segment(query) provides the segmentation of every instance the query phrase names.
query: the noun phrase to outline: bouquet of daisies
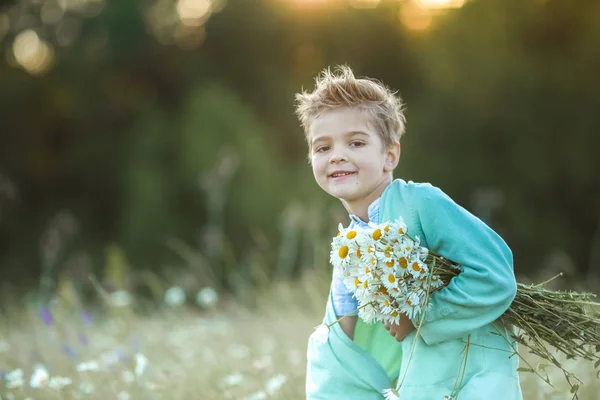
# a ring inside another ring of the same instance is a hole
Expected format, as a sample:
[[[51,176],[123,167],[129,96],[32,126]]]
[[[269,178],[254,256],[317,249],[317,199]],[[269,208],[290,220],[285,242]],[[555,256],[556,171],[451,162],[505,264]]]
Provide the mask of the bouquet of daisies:
[[[400,218],[396,222],[377,225],[372,224],[370,229],[344,229],[340,223],[339,234],[333,239],[330,261],[343,275],[345,285],[352,291],[359,302],[359,317],[366,322],[370,323],[376,320],[393,323],[397,323],[401,313],[406,313],[411,320],[416,320],[422,311],[428,309],[427,296],[433,291],[446,285],[451,277],[457,275],[460,271],[459,267],[446,260],[436,259],[426,248],[421,246],[418,238],[413,240],[407,233],[407,227]]]
[[[359,317],[369,324],[376,321],[397,323],[402,312],[418,324],[422,316],[429,308],[429,298],[432,293],[448,285],[451,279],[462,271],[459,265],[421,246],[419,239],[409,236],[406,225],[401,218],[393,222],[378,224],[371,223],[367,229],[355,228],[345,228],[340,224],[338,236],[334,237],[331,245],[330,262],[343,276],[345,285],[353,292],[359,303],[358,312]],[[517,294],[511,305],[502,318],[504,323],[516,327],[515,340],[535,354],[549,361],[561,369],[572,388],[576,390],[578,378],[564,369],[554,355],[548,345],[559,350],[569,358],[582,358],[594,362],[594,368],[600,367],[600,315],[597,310],[600,304],[592,302],[593,294],[567,291],[556,291],[545,289],[542,285],[528,285],[518,284]]]

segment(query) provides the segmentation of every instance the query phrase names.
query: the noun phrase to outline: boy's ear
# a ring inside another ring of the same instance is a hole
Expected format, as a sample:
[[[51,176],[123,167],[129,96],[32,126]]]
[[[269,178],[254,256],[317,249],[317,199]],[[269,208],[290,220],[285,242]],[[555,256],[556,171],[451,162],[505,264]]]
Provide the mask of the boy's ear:
[[[384,172],[392,172],[397,166],[399,162],[401,151],[401,147],[399,141],[390,146],[387,151],[385,164],[384,167]]]

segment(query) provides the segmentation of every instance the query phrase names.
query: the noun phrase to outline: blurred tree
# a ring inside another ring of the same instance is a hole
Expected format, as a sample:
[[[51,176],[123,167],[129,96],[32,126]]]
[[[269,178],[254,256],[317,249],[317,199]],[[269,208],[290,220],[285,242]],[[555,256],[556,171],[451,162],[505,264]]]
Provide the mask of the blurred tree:
[[[540,268],[548,254],[567,252],[582,273],[596,265],[600,210],[599,158],[594,154],[597,142],[600,69],[600,3],[591,0],[547,1],[500,0],[474,1],[435,19],[429,31],[412,31],[400,22],[398,12],[408,3],[389,0],[372,9],[355,9],[343,2],[333,2],[324,8],[293,8],[292,3],[260,0],[231,2],[198,26],[184,25],[173,2],[109,2],[96,14],[68,9],[61,23],[40,23],[42,0],[17,8],[0,5],[0,40],[4,62],[0,63],[0,174],[10,178],[20,195],[2,210],[0,225],[0,262],[7,278],[35,283],[40,270],[39,239],[56,210],[68,209],[82,222],[78,246],[91,251],[97,267],[103,263],[105,246],[117,239],[134,266],[159,266],[171,257],[161,243],[170,234],[198,246],[208,221],[209,201],[199,186],[199,176],[223,162],[223,149],[233,149],[238,164],[224,198],[223,217],[214,219],[242,259],[264,237],[272,247],[258,246],[266,255],[261,259],[275,263],[278,242],[277,215],[294,199],[311,204],[316,199],[329,199],[312,180],[303,135],[293,114],[293,94],[302,88],[311,88],[314,75],[326,66],[346,62],[360,75],[374,76],[400,91],[407,103],[408,127],[398,177],[432,182],[487,220],[506,237],[515,252],[517,272]],[[13,47],[15,36],[28,29],[52,51],[51,69],[33,76],[17,64]],[[162,17],[164,31],[151,24]]]
[[[515,252],[517,271],[526,271],[541,264],[545,255],[557,249],[565,249],[582,272],[589,268],[591,241],[600,213],[600,182],[594,172],[600,170],[600,161],[595,154],[595,132],[598,126],[597,112],[600,96],[589,89],[599,84],[597,71],[600,64],[600,54],[593,44],[600,39],[600,4],[581,1],[568,2],[550,1],[539,3],[513,0],[468,3],[461,12],[450,15],[422,45],[423,66],[431,80],[414,108],[418,114],[412,116],[413,129],[420,136],[416,140],[427,144],[410,156],[409,165],[419,170],[418,175],[443,185],[465,205],[472,191],[482,186],[496,186],[505,194],[506,204],[493,220],[493,225],[504,233]],[[420,168],[422,160],[427,160],[424,171]]]

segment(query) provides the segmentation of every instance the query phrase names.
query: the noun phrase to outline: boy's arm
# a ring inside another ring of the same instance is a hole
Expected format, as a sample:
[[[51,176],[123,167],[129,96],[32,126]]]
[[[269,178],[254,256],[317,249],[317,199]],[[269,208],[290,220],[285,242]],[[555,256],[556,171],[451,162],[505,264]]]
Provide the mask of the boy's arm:
[[[358,307],[358,300],[354,297],[352,292],[345,286],[342,275],[340,274],[338,270],[334,269],[332,277],[331,292],[332,292],[333,308],[337,318],[347,315],[340,320],[339,324],[345,334],[352,340],[354,339],[354,334],[357,321],[357,313],[355,312]]]
[[[463,272],[451,280],[448,286],[431,295],[430,302],[432,307],[426,314],[420,333],[426,343],[432,344],[461,337],[474,330],[493,322],[507,310],[515,297],[517,288],[513,268],[512,252],[502,238],[479,219],[457,204],[440,190],[427,184],[415,191],[416,222],[420,224],[427,244],[431,250],[461,265]]]
[[[347,317],[342,318],[339,323],[344,333],[352,340],[354,340],[354,335],[358,317],[356,316],[345,316]]]

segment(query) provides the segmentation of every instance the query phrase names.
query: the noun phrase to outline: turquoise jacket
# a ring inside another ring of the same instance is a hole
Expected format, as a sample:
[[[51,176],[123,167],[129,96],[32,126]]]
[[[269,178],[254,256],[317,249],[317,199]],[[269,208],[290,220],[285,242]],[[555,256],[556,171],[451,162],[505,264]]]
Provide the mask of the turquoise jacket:
[[[498,319],[510,305],[516,294],[516,284],[513,268],[512,253],[502,238],[481,221],[453,201],[439,189],[429,184],[408,182],[399,179],[392,182],[383,192],[380,202],[380,222],[403,218],[412,237],[419,236],[422,245],[461,265],[463,272],[451,280],[449,285],[431,296],[432,308],[427,313],[417,339],[415,331],[398,343],[385,329],[382,323],[368,324],[358,321],[353,342],[346,336],[338,324],[333,325],[326,342],[319,341],[314,333],[308,340],[306,398],[310,400],[380,400],[384,398],[382,390],[396,387],[402,400],[441,400],[451,395],[462,400],[522,400],[517,369],[520,358],[515,354],[516,344],[510,334],[510,329],[503,326]],[[336,319],[330,294],[323,323],[332,324]],[[416,339],[415,349],[411,359],[409,354]]]

